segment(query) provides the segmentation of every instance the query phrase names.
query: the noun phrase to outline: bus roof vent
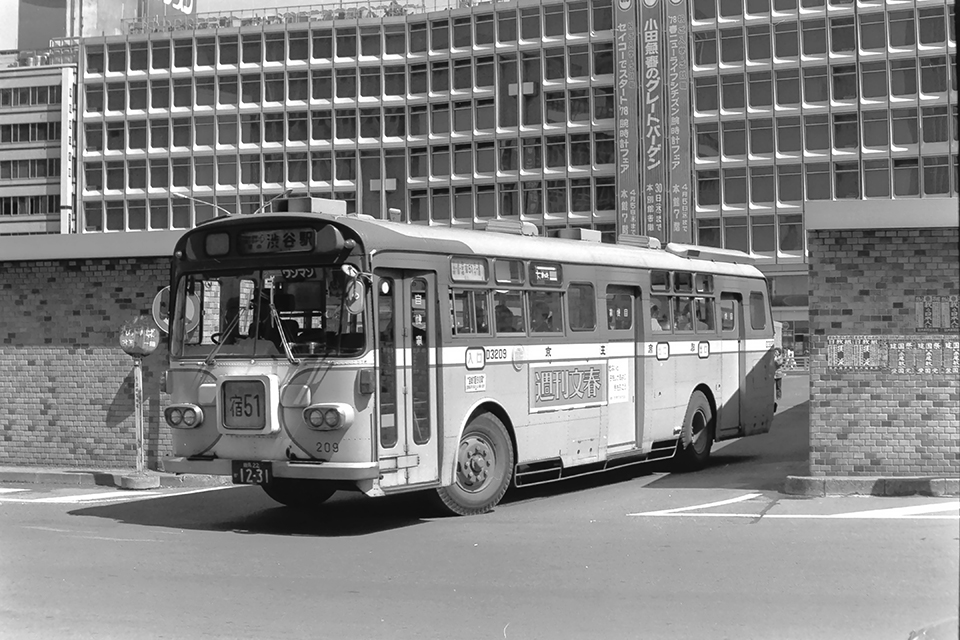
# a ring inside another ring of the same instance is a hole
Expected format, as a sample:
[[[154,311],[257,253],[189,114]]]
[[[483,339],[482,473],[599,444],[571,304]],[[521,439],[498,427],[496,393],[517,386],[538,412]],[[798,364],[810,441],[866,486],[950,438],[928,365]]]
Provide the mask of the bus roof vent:
[[[347,205],[346,201],[323,198],[311,197],[296,197],[296,198],[277,199],[273,204],[272,209],[275,213],[287,212],[308,213],[316,213],[334,215],[347,215]]]
[[[525,222],[517,220],[491,220],[486,225],[485,230],[499,233],[528,236],[539,236],[539,231],[536,225],[530,222]]]
[[[566,228],[558,230],[557,235],[558,238],[596,242],[601,242],[602,235],[600,231],[596,230],[581,228]]]
[[[746,264],[755,264],[756,260],[753,255],[738,250],[724,249],[711,247],[674,243],[671,242],[666,245],[665,250],[680,257],[707,260],[718,262]]]
[[[661,249],[661,244],[660,240],[654,237],[631,234],[620,234],[617,240],[618,244],[643,248],[656,249]]]

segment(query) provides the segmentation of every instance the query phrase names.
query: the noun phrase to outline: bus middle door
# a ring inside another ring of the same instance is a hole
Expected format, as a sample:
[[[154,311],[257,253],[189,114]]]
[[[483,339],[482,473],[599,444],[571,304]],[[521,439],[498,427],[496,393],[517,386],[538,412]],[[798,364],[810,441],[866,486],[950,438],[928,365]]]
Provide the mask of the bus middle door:
[[[717,439],[730,438],[741,435],[741,413],[744,396],[743,392],[746,379],[745,339],[743,321],[743,300],[739,293],[722,292],[720,304],[721,337],[722,341],[721,358],[721,387],[718,422]]]
[[[431,273],[377,269],[374,280],[377,298],[377,321],[379,372],[379,423],[377,448],[381,471],[380,486],[386,490],[395,487],[435,483],[439,480],[439,454],[437,376],[435,278]]]

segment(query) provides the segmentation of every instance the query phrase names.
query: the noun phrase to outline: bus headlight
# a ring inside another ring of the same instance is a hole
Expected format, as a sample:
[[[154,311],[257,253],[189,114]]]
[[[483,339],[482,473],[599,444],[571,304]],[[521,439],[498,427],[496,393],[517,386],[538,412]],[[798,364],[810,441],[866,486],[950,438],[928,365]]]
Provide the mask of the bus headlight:
[[[351,426],[355,415],[354,408],[350,405],[339,403],[312,404],[303,410],[303,418],[307,425],[314,429],[321,430],[330,430],[345,429]]]
[[[190,404],[181,404],[179,405],[172,405],[164,409],[164,416],[167,423],[170,427],[185,429],[195,428],[201,424],[203,420],[203,411],[198,406]]]

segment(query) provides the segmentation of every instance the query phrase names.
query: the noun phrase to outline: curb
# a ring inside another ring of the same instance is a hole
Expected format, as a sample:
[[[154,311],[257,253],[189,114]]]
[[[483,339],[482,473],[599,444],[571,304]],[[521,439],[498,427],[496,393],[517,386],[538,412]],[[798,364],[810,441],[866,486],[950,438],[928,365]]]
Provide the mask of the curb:
[[[822,476],[818,477],[788,476],[781,491],[788,495],[816,497],[862,495],[879,496],[904,496],[917,495],[934,497],[955,496],[960,495],[960,477],[948,478],[916,477],[842,477]]]
[[[78,486],[99,486],[135,490],[152,489],[161,487],[168,488],[199,488],[232,485],[232,478],[226,477],[191,474],[179,474],[163,473],[149,470],[140,475],[133,471],[113,471],[41,469],[37,470],[23,469],[0,469],[0,482],[7,483],[65,485]]]

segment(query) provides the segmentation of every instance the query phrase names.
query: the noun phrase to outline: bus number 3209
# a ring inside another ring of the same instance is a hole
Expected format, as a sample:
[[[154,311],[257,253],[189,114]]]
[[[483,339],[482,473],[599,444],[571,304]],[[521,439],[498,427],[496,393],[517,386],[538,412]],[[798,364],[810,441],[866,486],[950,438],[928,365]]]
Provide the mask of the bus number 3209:
[[[337,443],[321,442],[317,444],[316,452],[321,453],[337,453],[339,449],[339,444]]]

